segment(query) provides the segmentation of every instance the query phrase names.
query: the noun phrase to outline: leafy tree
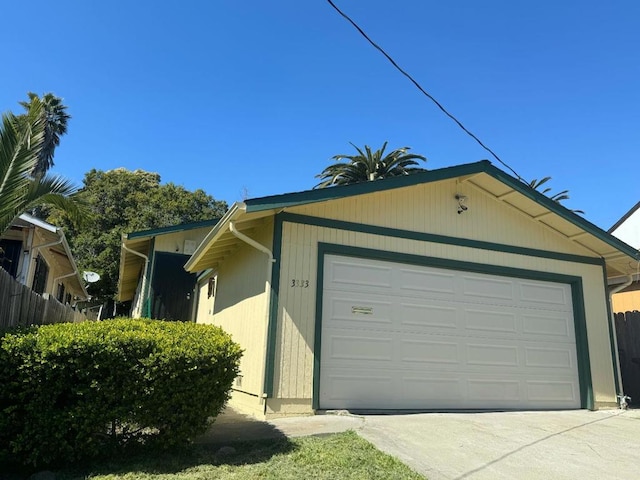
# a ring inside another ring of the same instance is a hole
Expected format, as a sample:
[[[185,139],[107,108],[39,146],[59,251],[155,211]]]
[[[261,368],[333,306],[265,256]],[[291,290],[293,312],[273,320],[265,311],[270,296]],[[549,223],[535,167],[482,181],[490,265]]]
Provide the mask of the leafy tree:
[[[67,133],[67,126],[68,122],[71,117],[66,111],[67,107],[62,103],[62,99],[51,93],[43,94],[42,98],[32,92],[28,92],[29,101],[19,103],[29,115],[34,105],[42,105],[39,114],[43,117],[44,125],[44,137],[37,164],[31,172],[34,177],[42,176],[47,171],[54,165],[53,159],[55,148],[59,145],[61,136]]]
[[[53,211],[48,218],[50,222],[64,227],[75,258],[80,268],[100,273],[102,279],[91,286],[90,293],[95,297],[106,300],[114,297],[117,290],[117,285],[122,234],[138,231],[218,218],[225,213],[227,206],[225,202],[216,200],[201,189],[192,192],[172,183],[161,184],[160,174],[139,170],[131,171],[122,168],[106,171],[93,169],[86,173],[78,196],[87,204],[94,216],[94,222],[81,228],[75,227],[66,214],[57,210]]]
[[[337,162],[325,168],[317,177],[322,181],[314,188],[323,188],[335,185],[345,185],[391,177],[411,174],[425,171],[425,169],[417,167],[417,160],[427,161],[425,157],[421,155],[408,153],[411,147],[404,147],[394,150],[385,156],[386,141],[381,148],[373,153],[369,146],[365,144],[364,151],[351,143],[358,153],[357,155],[348,155],[340,154],[331,158]]]
[[[72,196],[76,189],[69,181],[61,177],[46,175],[35,178],[30,174],[39,162],[46,136],[45,120],[43,114],[44,106],[38,98],[33,98],[28,114],[18,117],[10,113],[3,114],[0,129],[0,233],[4,232],[15,218],[29,209],[45,203],[64,210],[71,221],[77,223],[84,213],[82,209]]]

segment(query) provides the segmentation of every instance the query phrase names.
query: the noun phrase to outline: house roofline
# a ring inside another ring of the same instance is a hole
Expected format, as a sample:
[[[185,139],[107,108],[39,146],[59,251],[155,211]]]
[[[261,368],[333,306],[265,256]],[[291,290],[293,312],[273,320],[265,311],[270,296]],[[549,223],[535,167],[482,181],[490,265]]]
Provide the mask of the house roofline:
[[[612,233],[618,228],[632,215],[640,208],[640,202],[638,202],[613,225],[608,231],[608,233]]]

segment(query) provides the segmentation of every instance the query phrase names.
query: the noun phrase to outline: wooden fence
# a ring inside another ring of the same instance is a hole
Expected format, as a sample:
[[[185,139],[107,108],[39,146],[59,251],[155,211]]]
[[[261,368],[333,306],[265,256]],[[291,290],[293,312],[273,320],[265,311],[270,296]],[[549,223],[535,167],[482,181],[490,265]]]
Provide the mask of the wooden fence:
[[[65,322],[78,322],[86,320],[85,315],[59,302],[53,297],[46,298],[34,292],[26,286],[19,283],[0,267],[0,328],[22,325],[47,324]]]
[[[615,313],[615,321],[621,372],[625,394],[631,397],[631,405],[636,406],[640,406],[640,311],[632,311],[634,312]]]

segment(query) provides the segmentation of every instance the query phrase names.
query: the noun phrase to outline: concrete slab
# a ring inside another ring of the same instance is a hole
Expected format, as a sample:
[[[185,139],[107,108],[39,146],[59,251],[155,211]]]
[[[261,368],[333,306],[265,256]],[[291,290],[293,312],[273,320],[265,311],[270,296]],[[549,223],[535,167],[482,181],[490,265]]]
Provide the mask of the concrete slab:
[[[301,417],[290,417],[280,418],[268,421],[261,421],[251,416],[236,412],[228,406],[223,413],[219,416],[206,434],[196,439],[196,443],[201,443],[219,445],[227,444],[232,442],[316,435],[322,435],[360,429],[364,422],[364,418],[350,415],[320,415]]]
[[[571,479],[638,478],[640,469],[640,411],[603,411],[591,412],[582,410],[549,412],[509,412],[442,414],[435,413],[410,415],[366,416],[364,426],[359,433],[382,450],[395,456],[431,480],[488,479]]]
[[[260,421],[228,410],[199,441],[221,445],[234,441],[326,434],[354,430],[381,450],[396,457],[431,480],[491,479],[598,480],[606,478],[640,478],[640,410],[619,411],[613,410],[592,412],[584,410],[572,411],[538,412],[438,413],[390,415],[321,415]]]

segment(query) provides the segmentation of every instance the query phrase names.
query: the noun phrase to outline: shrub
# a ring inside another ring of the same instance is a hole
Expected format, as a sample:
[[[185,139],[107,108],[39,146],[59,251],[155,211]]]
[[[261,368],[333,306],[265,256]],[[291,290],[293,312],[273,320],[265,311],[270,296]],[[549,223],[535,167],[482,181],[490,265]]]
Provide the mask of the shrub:
[[[241,349],[218,327],[189,323],[146,320],[117,319],[112,321],[49,325],[7,332],[0,339],[0,461],[11,459],[34,465],[68,463],[100,456],[142,443],[166,448],[186,443],[192,437],[206,430],[209,418],[218,415],[228,398],[232,383],[238,372]]]

